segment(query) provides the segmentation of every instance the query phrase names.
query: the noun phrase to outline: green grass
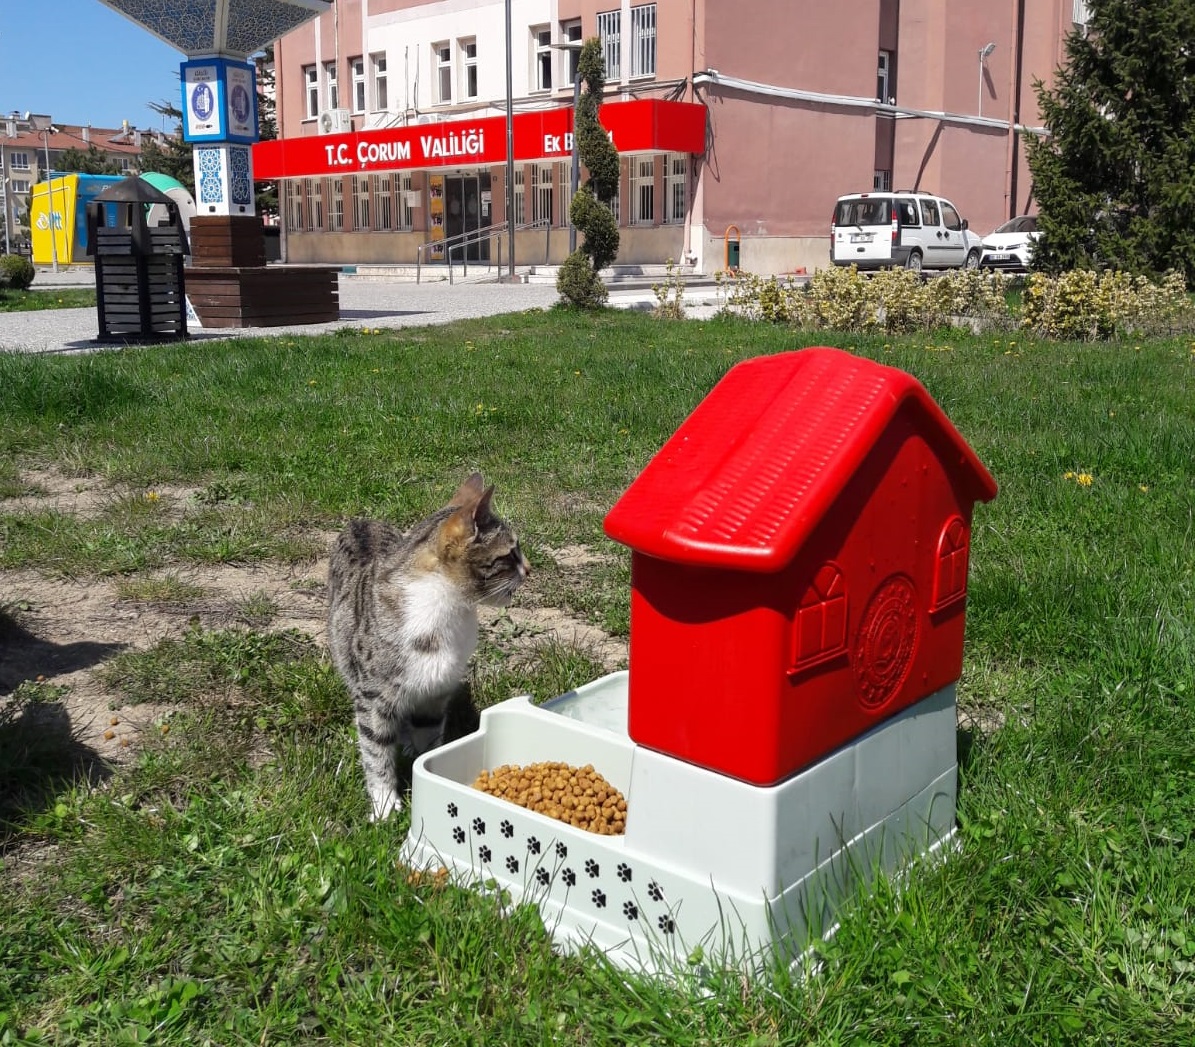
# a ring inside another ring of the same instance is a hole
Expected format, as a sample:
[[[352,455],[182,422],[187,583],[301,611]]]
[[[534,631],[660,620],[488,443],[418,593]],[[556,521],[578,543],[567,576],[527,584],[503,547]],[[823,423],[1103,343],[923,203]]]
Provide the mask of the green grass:
[[[32,311],[71,308],[94,308],[96,304],[96,293],[94,288],[73,287],[44,290],[33,288],[24,291],[7,288],[0,289],[0,312]]]
[[[0,479],[18,487],[17,466],[63,463],[134,493],[93,519],[0,510],[0,565],[85,576],[119,572],[125,600],[187,599],[189,594],[146,580],[187,564],[314,556],[307,534],[359,513],[406,521],[438,504],[473,467],[497,483],[496,506],[516,522],[536,571],[519,601],[556,607],[625,635],[629,578],[627,555],[601,536],[603,514],[667,436],[734,361],[809,344],[835,344],[906,369],[921,379],[997,478],[1000,496],[976,510],[962,702],[985,724],[960,752],[959,851],[897,889],[885,882],[849,910],[806,981],[716,974],[698,991],[614,973],[597,956],[555,957],[534,911],[408,875],[394,863],[407,818],[372,826],[355,758],[350,706],[322,651],[297,634],[270,631],[270,601],[248,595],[236,626],[187,634],[107,663],[112,688],[171,706],[167,733],[98,789],[61,784],[70,767],[53,766],[51,794],[12,817],[0,912],[0,1041],[65,1043],[728,1044],[1191,1044],[1195,1034],[1195,360],[1188,340],[1073,346],[943,332],[897,340],[793,332],[732,322],[670,323],[633,315],[550,312],[397,333],[215,342],[59,358],[0,355]],[[547,698],[603,671],[587,650],[544,640],[522,655],[503,622],[484,637],[473,686],[483,705],[520,692]],[[135,493],[174,483],[206,492],[189,513],[173,513]],[[578,569],[555,566],[550,550],[583,544],[604,557]],[[29,690],[19,696],[21,718],[39,703]]]

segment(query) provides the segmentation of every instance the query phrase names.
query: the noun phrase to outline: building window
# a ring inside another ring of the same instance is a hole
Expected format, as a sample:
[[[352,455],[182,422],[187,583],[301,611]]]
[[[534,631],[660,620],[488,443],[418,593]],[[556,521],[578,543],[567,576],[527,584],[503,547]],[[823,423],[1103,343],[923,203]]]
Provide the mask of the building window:
[[[344,231],[344,182],[342,178],[332,178],[331,186],[328,227],[329,231]]]
[[[325,88],[327,103],[327,108],[334,109],[339,107],[339,101],[337,71],[335,63],[325,63]]]
[[[440,104],[450,104],[452,100],[452,56],[451,47],[446,43],[433,44],[433,55],[436,71],[436,79],[437,95],[435,101]]]
[[[388,109],[388,94],[387,61],[385,54],[375,54],[370,56],[373,84],[374,111],[384,111]]]
[[[574,46],[564,52],[566,75],[563,82],[571,86],[576,81],[580,46],[583,42],[581,21],[578,19],[561,23],[560,32],[562,41]]]
[[[418,191],[412,189],[412,176],[408,171],[397,175],[397,182],[399,193],[399,204],[398,213],[400,230],[409,231],[413,229],[413,212],[420,195]]]
[[[553,55],[551,47],[551,33],[549,27],[537,27],[532,30],[532,37],[534,48],[535,76],[535,90],[548,91],[552,89],[552,71]]]
[[[687,189],[688,159],[687,154],[674,154],[668,155],[666,174],[666,198],[664,220],[667,224],[684,223],[687,205]]]
[[[891,171],[887,170],[875,170],[873,173],[873,191],[891,191]]]
[[[285,195],[286,207],[286,219],[288,229],[297,231],[304,229],[303,185],[301,181],[294,181],[288,180],[281,183]]]
[[[1085,30],[1090,21],[1090,8],[1087,0],[1074,0],[1073,7],[1072,20],[1076,27],[1077,27]]]
[[[356,175],[352,177],[353,211],[354,229],[365,230],[370,228],[370,210],[369,175]]]
[[[597,13],[597,26],[605,69],[606,81],[618,80],[621,76],[621,66],[620,62],[621,48],[620,30],[621,14],[620,10]]]
[[[552,224],[553,218],[553,194],[552,163],[532,165],[532,223],[537,224],[541,223]]]
[[[374,224],[373,228],[377,231],[387,231],[393,229],[393,215],[392,178],[390,174],[374,174],[372,178],[372,188],[374,203]]]
[[[26,152],[9,152],[10,168],[16,170],[30,170],[29,154]]]
[[[892,52],[884,50],[878,52],[878,60],[876,97],[879,102],[893,105],[895,101],[891,75],[892,63]]]
[[[560,161],[557,166],[557,183],[561,188],[559,195],[560,202],[558,226],[565,227],[570,224],[569,213],[573,192],[571,177],[571,161]]]
[[[631,203],[632,210],[631,225],[654,225],[654,184],[655,164],[654,157],[642,158],[632,158]]]
[[[319,116],[319,91],[317,67],[313,65],[303,67],[306,106],[305,110],[306,118],[313,119]]]
[[[656,4],[650,4],[631,8],[631,77],[655,76],[656,71]]]
[[[31,182],[25,179],[13,179],[11,183],[13,194],[27,194],[30,192]]]
[[[306,188],[305,192],[307,205],[306,210],[306,227],[308,231],[321,231],[323,227],[323,206],[322,181],[317,178],[309,178],[304,180]]]
[[[461,47],[463,70],[463,97],[469,99],[476,99],[479,93],[478,80],[478,57],[477,44],[475,38],[461,42]]]
[[[525,169],[521,166],[517,166],[514,173],[514,224],[516,228],[525,225],[526,221],[525,190]]]
[[[352,112],[357,113],[363,113],[366,109],[366,85],[364,61],[362,57],[351,58],[349,64],[352,81]]]

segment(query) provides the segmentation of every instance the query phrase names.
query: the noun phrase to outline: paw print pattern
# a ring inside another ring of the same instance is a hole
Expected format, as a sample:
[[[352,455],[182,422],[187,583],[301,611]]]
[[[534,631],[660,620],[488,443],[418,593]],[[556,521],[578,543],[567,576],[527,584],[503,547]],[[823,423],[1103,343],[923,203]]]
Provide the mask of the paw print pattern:
[[[558,857],[563,860],[567,858],[568,852],[567,846],[562,842],[558,841],[555,845],[555,850]]]
[[[595,906],[600,909],[606,907],[606,896],[604,892],[599,889],[592,892],[592,901]]]
[[[503,837],[510,839],[514,834],[514,828],[512,823],[507,820],[503,820],[500,824],[500,830]]]
[[[617,874],[620,881],[624,882],[630,882],[632,879],[632,871],[629,865],[625,863],[619,863],[617,870]]]
[[[485,834],[486,829],[485,822],[479,817],[475,817],[472,823],[472,828],[475,834],[481,836]]]
[[[660,916],[657,922],[660,931],[666,934],[671,934],[675,933],[676,927],[674,920],[669,916]]]
[[[628,921],[632,921],[637,920],[639,915],[637,906],[629,901],[624,903],[623,908],[623,913]]]
[[[483,846],[479,848],[479,857],[482,862],[487,864],[491,862],[492,858],[492,852],[488,846]]]
[[[533,837],[530,837],[527,842],[527,849],[529,854],[538,855],[541,850],[541,845],[537,838]]]
[[[648,885],[647,891],[651,900],[655,902],[661,902],[665,896],[662,888],[656,881],[651,881]]]
[[[449,816],[454,819],[458,817],[459,810],[455,803],[450,802],[447,806],[447,812]]]
[[[575,872],[570,868],[566,868],[562,870],[561,877],[566,886],[571,887],[575,886],[577,879]]]
[[[464,844],[466,837],[465,831],[459,826],[455,826],[452,832],[452,837],[455,843],[459,845]]]
[[[597,861],[593,859],[587,859],[584,866],[586,874],[591,878],[597,878],[600,873],[600,867]]]
[[[536,870],[535,877],[536,881],[542,886],[548,886],[550,883],[550,875],[547,869],[541,867]]]
[[[513,873],[517,873],[519,869],[519,861],[513,856],[508,856],[505,864],[508,872]]]

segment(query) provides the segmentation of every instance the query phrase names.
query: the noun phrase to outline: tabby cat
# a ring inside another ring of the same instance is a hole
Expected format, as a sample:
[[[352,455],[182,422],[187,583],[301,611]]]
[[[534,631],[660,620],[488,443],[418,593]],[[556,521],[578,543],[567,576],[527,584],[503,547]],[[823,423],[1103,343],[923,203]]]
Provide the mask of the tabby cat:
[[[404,533],[379,520],[354,520],[333,542],[329,570],[328,644],[333,662],[353,698],[360,754],[374,821],[401,809],[399,752],[413,758],[477,727],[477,713],[469,695],[466,673],[478,639],[477,605],[506,606],[531,569],[510,526],[491,511],[492,486],[488,487],[476,472],[459,487],[450,503]]]

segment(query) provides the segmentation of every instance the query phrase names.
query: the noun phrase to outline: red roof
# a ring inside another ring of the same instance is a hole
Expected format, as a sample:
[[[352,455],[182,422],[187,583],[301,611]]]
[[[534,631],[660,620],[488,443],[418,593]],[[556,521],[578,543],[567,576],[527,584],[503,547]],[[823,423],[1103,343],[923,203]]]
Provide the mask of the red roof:
[[[996,495],[996,482],[921,384],[908,373],[832,348],[811,348],[742,362],[729,371],[661,448],[606,516],[604,529],[611,538],[654,557],[682,563],[769,572],[780,569],[792,559],[901,409],[913,403],[920,428],[959,488],[974,500],[988,501]]]

